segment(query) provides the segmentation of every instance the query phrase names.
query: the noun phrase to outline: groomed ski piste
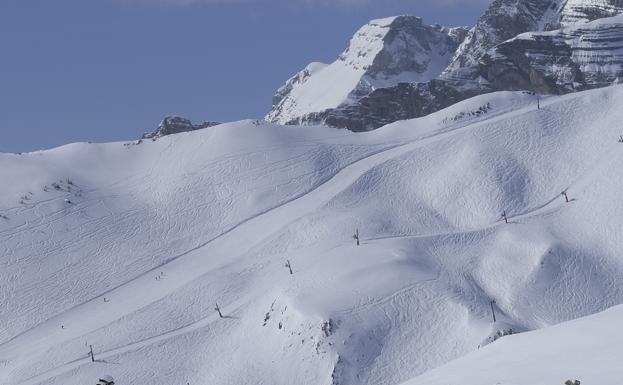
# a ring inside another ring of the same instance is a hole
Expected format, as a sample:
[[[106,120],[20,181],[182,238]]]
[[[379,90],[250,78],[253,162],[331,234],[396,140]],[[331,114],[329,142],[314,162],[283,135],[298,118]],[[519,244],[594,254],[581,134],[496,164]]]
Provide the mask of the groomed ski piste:
[[[420,119],[398,122],[366,134],[323,127],[279,126],[248,120],[147,141],[100,144],[81,143],[25,154],[0,154],[0,347],[0,383],[11,385],[81,385],[95,383],[101,374],[113,375],[117,385],[231,384],[318,385],[407,384],[411,385],[560,384],[577,377],[583,384],[620,385],[620,377],[605,369],[623,357],[622,307],[623,299],[623,198],[623,143],[617,142],[623,131],[623,86],[540,99],[540,110],[533,95],[521,92],[503,92],[480,96]],[[359,230],[361,244],[357,246],[352,234]],[[223,317],[214,310],[217,302]]]

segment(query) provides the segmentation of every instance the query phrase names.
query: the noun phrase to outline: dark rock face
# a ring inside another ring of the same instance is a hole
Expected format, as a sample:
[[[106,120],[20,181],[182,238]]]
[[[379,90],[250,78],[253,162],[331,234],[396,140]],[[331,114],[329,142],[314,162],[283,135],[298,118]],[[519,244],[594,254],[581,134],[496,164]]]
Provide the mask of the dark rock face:
[[[539,25],[554,2],[541,0],[495,0],[471,30],[463,43],[458,49],[451,63],[446,70],[446,73],[465,67],[477,65],[479,60],[488,50],[505,41],[525,32],[539,30]]]
[[[433,52],[437,55],[442,57],[455,51],[467,35],[468,30],[462,27],[448,28],[438,25],[427,26],[420,17],[400,16],[395,19],[383,39],[383,48],[374,59],[371,66],[367,69],[366,74],[373,78],[388,77],[408,73],[423,73],[430,70],[432,65],[430,61]]]
[[[623,15],[587,23],[576,25],[558,31],[546,33],[527,33],[501,44],[487,54],[480,62],[482,76],[487,79],[495,89],[514,90],[529,90],[545,94],[560,94],[610,85],[623,76]]]
[[[388,79],[400,76],[405,73],[420,74],[435,72],[431,59],[435,56],[432,52],[441,57],[452,54],[466,37],[469,30],[463,27],[449,28],[438,25],[429,26],[424,24],[421,18],[404,16],[396,18],[391,28],[383,40],[384,47],[375,58],[371,65],[366,72],[366,77],[379,80]],[[369,96],[385,87],[365,86],[371,83],[364,79],[350,95],[351,99],[357,99]],[[390,84],[387,86],[399,86],[400,82],[396,84]],[[440,68],[438,74],[444,68]]]
[[[462,88],[456,84],[446,80],[437,79],[426,83],[402,83],[397,86],[375,90],[355,103],[339,108],[324,111],[320,113],[310,114],[287,123],[290,124],[315,124],[320,121],[332,127],[345,128],[355,132],[369,131],[399,120],[404,120],[424,116],[479,94],[492,91],[488,86]]]
[[[368,131],[399,120],[404,120],[424,116],[481,93],[475,89],[462,90],[447,81],[435,79],[429,82],[412,84],[402,83],[394,87],[378,89],[363,98],[357,103],[329,113],[325,121],[329,125],[337,127],[347,127],[354,131]]]
[[[483,16],[479,20],[475,27],[471,29],[468,36],[458,49],[452,61],[445,73],[451,72],[459,68],[478,65],[479,61],[489,50],[506,41],[520,34],[533,31],[535,32],[556,30],[578,22],[589,22],[597,19],[614,16],[623,13],[623,1],[619,0],[494,0]]]
[[[165,136],[179,133],[192,131],[209,127],[221,124],[217,122],[204,122],[198,125],[193,125],[190,120],[177,116],[167,116],[162,121],[154,132],[150,133],[145,133],[142,137],[142,139],[153,139]]]

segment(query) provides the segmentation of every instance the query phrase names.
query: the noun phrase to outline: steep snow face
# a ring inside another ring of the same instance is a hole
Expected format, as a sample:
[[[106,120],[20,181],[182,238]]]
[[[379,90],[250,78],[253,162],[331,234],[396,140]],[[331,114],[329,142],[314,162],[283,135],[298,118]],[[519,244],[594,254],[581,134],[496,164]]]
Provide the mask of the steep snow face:
[[[312,64],[289,80],[286,85],[279,89],[273,100],[273,108],[266,118],[270,122],[288,123],[308,114],[322,111],[355,101],[376,89],[395,85],[401,82],[414,82],[430,80],[438,76],[447,65],[456,48],[465,35],[465,29],[459,28],[450,29],[439,26],[425,26],[420,18],[408,16],[401,16],[372,21],[358,31],[352,39],[349,46],[334,63],[328,65]]]
[[[621,384],[621,365],[620,361],[623,356],[623,335],[620,324],[623,319],[623,306],[619,306],[599,314],[568,322],[538,331],[506,337],[492,345],[432,371],[402,385],[441,385],[454,384],[471,385],[494,384],[520,384],[541,385],[562,384],[566,381],[573,383],[577,380],[582,384],[617,385]]]
[[[588,88],[603,87],[618,81],[623,75],[623,14],[610,18],[605,18],[586,23],[576,23],[560,30],[549,32],[531,32],[520,35],[498,46],[482,60],[482,67],[485,75],[495,87],[509,89],[533,89],[541,93],[564,93]]]
[[[273,102],[277,102],[266,118],[267,120],[277,122],[286,122],[296,117],[309,112],[320,111],[337,106],[346,100],[351,91],[356,87],[364,73],[372,64],[374,59],[383,48],[383,40],[389,31],[393,18],[372,21],[358,31],[352,39],[349,47],[332,65],[322,66],[312,64],[289,80],[278,92]]]
[[[605,17],[616,15],[623,12],[623,3],[618,0],[554,0],[550,1],[534,0],[495,0],[480,19],[456,52],[451,63],[443,73],[448,74],[461,68],[477,65],[480,59],[493,47],[522,33],[533,31],[545,31],[554,30],[576,22],[585,22]]]
[[[285,85],[279,88],[277,92],[273,98],[273,109],[277,106],[292,92],[294,88],[300,87],[307,82],[309,78],[324,68],[328,66],[328,64],[317,62],[315,62],[310,64],[304,69],[288,80]]]
[[[248,121],[232,123],[140,143],[78,144],[27,154],[0,154],[0,178],[6,182],[0,193],[0,383],[12,385],[89,385],[103,374],[111,374],[120,384],[355,385],[395,385],[471,352],[501,329],[525,332],[601,311],[623,302],[623,246],[622,146],[617,140],[621,133],[623,86],[542,99],[538,110],[533,96],[519,91],[481,95],[420,119],[395,123],[373,132],[359,134],[322,127],[279,126]],[[497,323],[491,323],[490,300],[496,300]],[[357,228],[362,239],[359,247],[351,237]],[[93,345],[96,363],[91,362],[88,345]],[[224,318],[213,310],[217,301]],[[509,224],[499,217],[505,210]],[[283,265],[289,260],[293,275]]]

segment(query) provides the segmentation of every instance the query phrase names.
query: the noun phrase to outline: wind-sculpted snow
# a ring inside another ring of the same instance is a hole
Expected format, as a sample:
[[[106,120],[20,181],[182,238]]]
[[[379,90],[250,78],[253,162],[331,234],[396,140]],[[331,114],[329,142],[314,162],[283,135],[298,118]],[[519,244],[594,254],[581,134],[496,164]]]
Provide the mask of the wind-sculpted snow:
[[[395,123],[373,132],[359,134],[322,127],[277,126],[248,121],[231,123],[139,143],[75,144],[30,154],[0,154],[0,176],[9,182],[0,197],[0,384],[19,385],[79,385],[91,383],[105,372],[122,384],[398,384],[473,351],[503,331],[525,332],[601,311],[623,302],[620,177],[623,159],[619,108],[623,87],[615,87],[543,99],[538,110],[533,94],[504,92],[476,97],[421,119]],[[497,324],[491,324],[490,300],[496,300]],[[359,228],[361,246],[356,246],[352,235]],[[96,363],[86,355],[93,344]],[[213,310],[217,301],[224,319]],[[499,218],[506,210],[510,224]],[[559,193],[568,191],[569,204]],[[289,260],[293,274],[283,265]]]

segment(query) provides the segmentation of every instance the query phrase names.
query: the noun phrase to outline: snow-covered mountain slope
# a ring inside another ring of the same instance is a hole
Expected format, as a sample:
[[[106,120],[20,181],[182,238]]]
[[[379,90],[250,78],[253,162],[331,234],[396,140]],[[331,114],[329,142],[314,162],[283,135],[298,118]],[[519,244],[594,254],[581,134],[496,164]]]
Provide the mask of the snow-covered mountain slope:
[[[516,89],[532,89],[541,93],[552,94],[570,92],[583,89],[607,86],[623,77],[623,14],[610,18],[603,18],[587,23],[577,23],[562,29],[550,32],[530,32],[516,37],[499,45],[481,60],[484,75],[495,88]]]
[[[446,68],[457,47],[465,36],[467,29],[424,25],[421,18],[410,16],[400,16],[383,19],[374,20],[360,29],[351,40],[350,45],[332,64],[313,63],[290,79],[277,92],[273,100],[273,108],[266,118],[269,122],[290,123],[301,120],[307,115],[324,111],[354,101],[376,89],[392,86],[402,82],[421,82],[435,78]]]
[[[451,63],[444,72],[446,75],[457,76],[461,68],[477,66],[481,58],[491,49],[504,42],[522,33],[554,30],[568,26],[574,23],[590,21],[623,13],[623,3],[615,0],[555,0],[551,1],[535,0],[494,0],[484,14],[469,32],[466,38],[456,52]]]
[[[623,319],[623,306],[619,306],[605,312],[533,332],[506,337],[498,342],[451,363],[429,372],[403,385],[439,385],[456,384],[471,385],[494,384],[506,385],[515,384],[547,385],[578,381],[582,384],[617,385],[621,383],[621,357],[623,357],[623,335],[620,324]]]
[[[543,99],[538,111],[532,94],[504,92],[479,96],[420,119],[396,123],[372,132],[359,134],[322,127],[277,126],[248,121],[226,124],[140,143],[78,144],[23,155],[0,154],[0,176],[6,182],[0,195],[0,382],[12,385],[83,385],[106,373],[116,378],[118,384],[398,384],[471,352],[502,329],[522,332],[593,314],[623,302],[621,167],[623,163],[623,144],[616,142],[621,132],[623,87],[614,87]],[[490,300],[496,300],[497,324],[491,324]],[[358,229],[362,238],[358,247],[351,236]],[[96,362],[86,356],[92,344]],[[224,319],[213,310],[217,301]],[[559,193],[568,191],[569,204]],[[499,217],[506,210],[508,225]],[[283,264],[290,260],[293,275]]]

